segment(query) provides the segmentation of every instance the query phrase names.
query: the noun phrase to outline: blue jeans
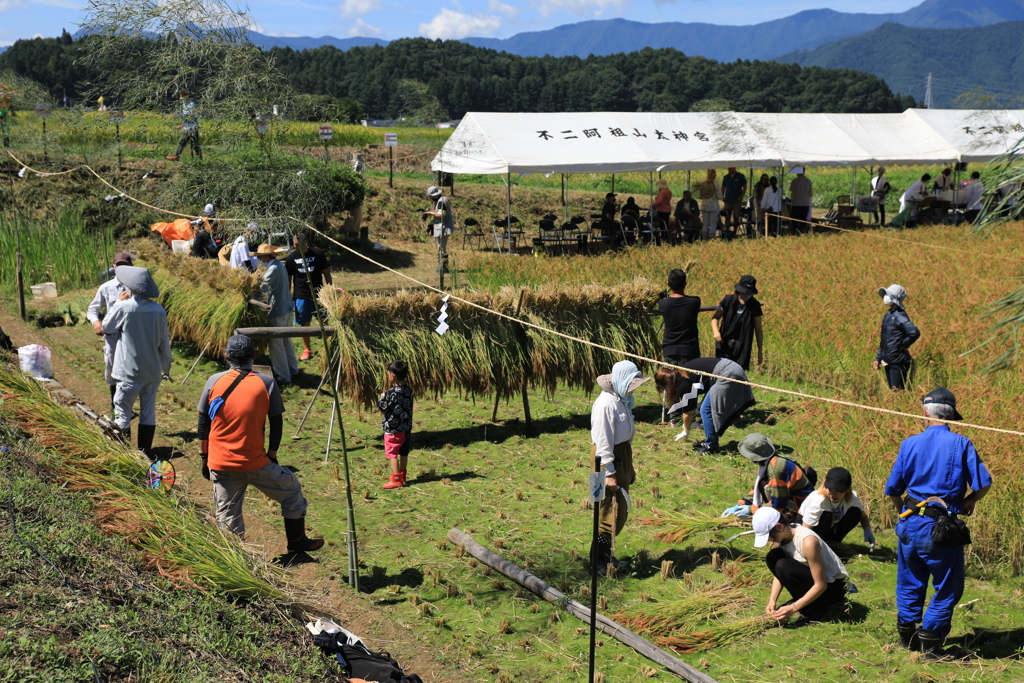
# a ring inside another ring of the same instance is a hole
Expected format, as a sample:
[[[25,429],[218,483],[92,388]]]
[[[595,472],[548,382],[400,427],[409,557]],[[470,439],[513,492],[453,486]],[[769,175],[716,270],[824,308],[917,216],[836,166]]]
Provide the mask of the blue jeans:
[[[712,416],[711,401],[709,396],[705,395],[700,406],[700,412],[703,428],[705,432],[705,441],[711,445],[718,446],[718,435],[716,432]]]

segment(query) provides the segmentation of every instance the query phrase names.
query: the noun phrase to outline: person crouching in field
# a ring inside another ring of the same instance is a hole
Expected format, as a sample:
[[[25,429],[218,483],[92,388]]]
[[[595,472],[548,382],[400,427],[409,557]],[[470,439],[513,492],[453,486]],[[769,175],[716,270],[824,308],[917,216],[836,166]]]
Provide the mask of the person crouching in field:
[[[404,361],[399,360],[391,362],[386,370],[389,387],[381,396],[378,402],[378,407],[383,414],[382,425],[384,436],[385,457],[391,462],[392,473],[388,482],[384,483],[383,488],[392,489],[404,487],[406,483],[408,454],[410,450],[414,395],[406,382],[408,375],[408,365]]]
[[[698,404],[698,397],[702,392],[705,396],[700,405],[700,413],[705,434],[704,440],[693,445],[694,450],[703,454],[719,453],[719,439],[726,429],[748,408],[756,404],[753,393],[743,369],[732,360],[721,358],[698,358],[683,364],[683,376],[673,378],[662,373],[663,383],[666,387],[674,387],[677,400],[685,403],[682,407],[684,430],[677,438],[684,438],[688,433],[693,413]]]
[[[845,602],[847,571],[841,560],[811,529],[783,522],[777,509],[764,506],[753,515],[752,524],[755,535],[754,547],[763,547],[771,540],[772,546],[766,557],[766,563],[774,578],[765,613],[781,622],[797,611],[802,615],[792,624],[798,626],[828,619],[830,606]],[[778,601],[784,587],[790,594],[792,599],[780,606]]]
[[[129,444],[132,412],[136,399],[140,402],[137,446],[149,459],[153,460],[152,445],[156,428],[156,396],[160,382],[170,371],[172,359],[166,312],[154,299],[159,295],[158,287],[147,269],[126,265],[120,265],[115,268],[115,277],[125,288],[102,322],[102,330],[105,335],[119,337],[110,373],[117,386],[114,397],[115,423]]]
[[[251,371],[256,348],[250,338],[244,335],[234,335],[228,341],[224,356],[232,369],[209,377],[198,403],[198,431],[203,477],[213,483],[217,525],[244,540],[245,526],[242,510],[247,488],[251,485],[281,506],[289,553],[315,551],[324,545],[323,539],[309,539],[305,532],[305,516],[308,505],[299,482],[292,471],[278,464],[277,453],[282,437],[284,408],[279,389],[273,377]],[[268,448],[264,449],[265,427],[269,417],[270,428]]]
[[[857,494],[852,488],[852,476],[848,470],[842,467],[834,467],[828,471],[823,485],[804,500],[799,510],[803,526],[811,529],[831,547],[835,548],[834,544],[842,543],[847,534],[859,523],[863,530],[864,542],[873,544],[875,540],[867,513]]]

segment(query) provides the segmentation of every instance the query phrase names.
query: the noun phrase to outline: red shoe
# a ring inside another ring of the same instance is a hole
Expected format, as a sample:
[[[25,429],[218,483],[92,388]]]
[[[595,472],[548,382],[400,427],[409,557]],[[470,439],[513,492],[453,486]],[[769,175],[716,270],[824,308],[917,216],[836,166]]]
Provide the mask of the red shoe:
[[[405,486],[406,472],[401,470],[400,472],[392,474],[389,481],[383,484],[383,489],[390,489],[401,488]]]
[[[300,360],[304,361],[309,360],[311,359],[313,354],[312,354],[311,350],[304,350],[301,355],[299,359]]]
[[[175,156],[166,156],[165,158],[168,160],[174,161],[178,161],[179,159],[179,157]]]

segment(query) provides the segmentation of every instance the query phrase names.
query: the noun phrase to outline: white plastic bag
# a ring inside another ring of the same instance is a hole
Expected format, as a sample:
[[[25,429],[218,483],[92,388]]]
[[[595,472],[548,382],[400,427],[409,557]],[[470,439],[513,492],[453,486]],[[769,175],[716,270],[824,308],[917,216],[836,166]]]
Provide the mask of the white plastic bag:
[[[44,346],[36,344],[32,344],[18,348],[18,353],[21,371],[37,379],[48,379],[52,378],[52,366],[50,350]]]

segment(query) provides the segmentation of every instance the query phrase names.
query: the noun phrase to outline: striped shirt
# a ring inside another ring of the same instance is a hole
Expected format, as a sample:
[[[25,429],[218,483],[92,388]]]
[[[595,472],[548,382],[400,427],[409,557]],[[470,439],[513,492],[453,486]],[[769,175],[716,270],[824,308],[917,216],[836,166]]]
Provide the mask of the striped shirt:
[[[814,490],[803,470],[796,462],[781,456],[774,456],[761,466],[754,484],[752,512],[764,504],[780,511],[790,508],[795,512],[802,503]]]

